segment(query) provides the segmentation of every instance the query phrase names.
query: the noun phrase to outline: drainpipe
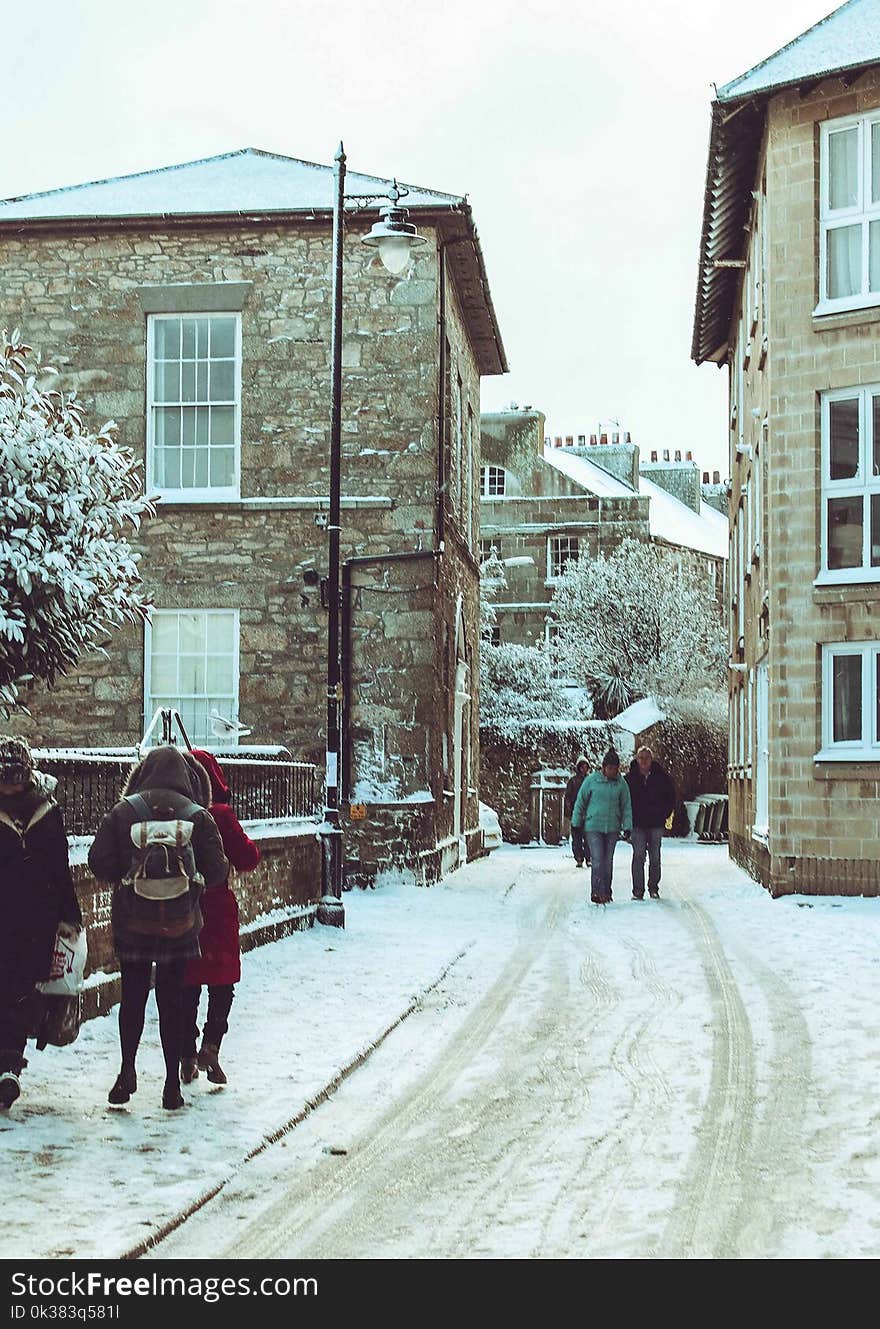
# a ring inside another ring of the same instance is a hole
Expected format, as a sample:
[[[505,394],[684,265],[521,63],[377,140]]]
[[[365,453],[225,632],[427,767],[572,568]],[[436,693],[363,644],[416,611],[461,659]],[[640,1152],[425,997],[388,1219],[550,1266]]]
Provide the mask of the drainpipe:
[[[443,550],[434,549],[421,551],[408,551],[400,553],[354,556],[344,561],[342,565],[341,624],[341,682],[346,704],[343,711],[342,758],[342,778],[341,801],[349,801],[351,792],[351,711],[352,707],[351,688],[352,594],[352,570],[359,566],[411,562],[428,559],[439,561]]]
[[[438,247],[439,283],[439,373],[437,418],[438,422],[438,459],[437,482],[436,539],[437,549],[444,550],[445,534],[446,442],[446,398],[445,391],[447,374],[446,333],[446,259],[445,252],[446,242],[441,240]]]

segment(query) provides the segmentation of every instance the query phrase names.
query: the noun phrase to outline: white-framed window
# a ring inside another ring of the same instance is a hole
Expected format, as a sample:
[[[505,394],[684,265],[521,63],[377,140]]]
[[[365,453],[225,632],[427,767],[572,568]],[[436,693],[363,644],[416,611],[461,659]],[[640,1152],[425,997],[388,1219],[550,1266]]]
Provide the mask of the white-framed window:
[[[880,580],[880,384],[825,393],[821,402],[822,501],[821,560],[820,580],[828,582],[852,582]]]
[[[499,624],[494,624],[484,628],[481,634],[484,643],[494,646],[501,645],[501,630]]]
[[[756,441],[752,466],[752,481],[754,496],[754,519],[753,542],[751,556],[753,562],[757,562],[761,556],[761,548],[763,536],[763,500],[762,451],[759,445]]]
[[[216,314],[149,315],[147,329],[147,469],[148,491],[158,491],[165,500],[203,501],[239,497],[241,409],[241,316],[237,313]]]
[[[568,536],[552,536],[548,538],[547,553],[547,581],[553,581],[561,577],[568,563],[572,561],[577,561],[580,553],[579,538]]]
[[[815,760],[880,761],[880,655],[880,642],[827,644],[822,647],[822,747]]]
[[[755,745],[754,784],[754,814],[753,837],[766,842],[769,832],[769,674],[768,665],[765,661],[757,665],[755,673]]]
[[[158,707],[169,707],[178,710],[189,737],[196,744],[223,742],[222,725],[212,721],[214,713],[236,725],[238,717],[239,669],[239,612],[232,609],[154,609],[145,630],[145,722],[149,722]],[[234,735],[228,739],[231,746],[238,742]]]
[[[490,465],[481,467],[480,472],[480,489],[481,497],[486,498],[504,496],[506,492],[506,471],[500,467]]]
[[[880,304],[880,114],[879,110],[868,115],[849,117],[824,123],[820,127],[820,261],[818,313]]]
[[[482,537],[479,542],[480,552],[480,563],[485,562],[493,556],[500,560],[502,556],[502,542],[499,536],[493,537]]]
[[[745,619],[745,530],[746,520],[742,501],[740,501],[736,516],[736,528],[737,602],[736,624],[735,628],[737,643],[744,637]]]

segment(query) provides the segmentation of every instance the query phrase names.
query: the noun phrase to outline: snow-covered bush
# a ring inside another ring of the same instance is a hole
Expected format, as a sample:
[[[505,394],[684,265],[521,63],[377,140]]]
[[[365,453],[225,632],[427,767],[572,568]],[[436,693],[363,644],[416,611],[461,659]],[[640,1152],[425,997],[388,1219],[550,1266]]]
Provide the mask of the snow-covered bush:
[[[701,794],[725,792],[727,785],[728,733],[727,697],[724,693],[704,691],[692,697],[680,697],[665,705],[666,718],[652,728],[648,741],[655,755],[670,772],[681,800],[689,800]]]
[[[504,643],[494,646],[483,640],[480,651],[480,724],[501,735],[513,735],[524,723],[539,721],[558,722],[580,718],[575,706],[560,685],[551,677],[551,661],[546,651],[540,648]]]
[[[555,590],[550,619],[559,626],[554,648],[562,671],[590,690],[597,712],[610,717],[635,698],[651,694],[663,697],[691,694],[704,687],[722,687],[727,637],[713,597],[688,563],[679,563],[662,547],[628,539],[610,554],[569,562]]]
[[[9,336],[4,332],[0,341],[0,714],[21,707],[18,685],[36,678],[49,684],[72,667],[83,652],[100,647],[100,640],[114,624],[143,617],[149,607],[141,593],[137,562],[123,531],[127,524],[137,528],[142,514],[152,509],[142,493],[140,466],[131,452],[115,443],[113,421],[93,435],[86,428],[83,409],[74,398],[38,387],[37,378],[55,372],[37,367],[31,348],[22,343],[18,331]]]

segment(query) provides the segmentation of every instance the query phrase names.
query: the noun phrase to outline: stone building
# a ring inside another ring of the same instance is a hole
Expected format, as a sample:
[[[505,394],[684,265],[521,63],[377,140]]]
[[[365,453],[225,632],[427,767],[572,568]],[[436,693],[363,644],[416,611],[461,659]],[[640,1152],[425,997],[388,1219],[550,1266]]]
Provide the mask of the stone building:
[[[545,416],[538,410],[515,408],[481,416],[480,526],[481,558],[486,559],[493,549],[502,560],[517,560],[505,568],[506,587],[493,603],[498,618],[493,640],[529,645],[545,640],[552,627],[546,621],[555,582],[569,559],[607,553],[627,537],[650,541],[667,548],[670,558],[687,561],[705,581],[707,596],[722,606],[727,545],[727,517],[704,498],[701,474],[690,455],[651,452],[649,461],[641,461],[639,447],[624,433],[550,437],[545,434]],[[715,492],[721,488],[715,475]]]
[[[880,375],[880,8],[876,0],[853,0],[717,93],[712,114],[692,354],[695,361],[728,365],[731,468],[730,580],[731,852],[776,894],[798,891],[878,894],[880,887]]]
[[[159,704],[178,706],[194,740],[211,741],[213,711],[248,726],[252,743],[284,743],[299,757],[322,762],[325,743],[326,616],[304,573],[325,573],[328,476],[332,171],[326,167],[248,149],[179,166],[10,200],[0,204],[0,325],[17,327],[61,374],[60,387],[77,391],[94,423],[115,418],[121,440],[145,459],[148,490],[160,499],[141,536],[142,573],[157,606],[147,630],[122,629],[55,690],[30,697],[32,737],[51,746],[132,744]],[[392,182],[348,172],[347,189],[363,210],[347,217],[344,252],[343,525],[346,594],[347,764],[345,795],[367,804],[367,819],[349,827],[349,880],[367,881],[384,867],[404,860],[420,878],[435,877],[477,846],[478,437],[479,377],[507,369],[477,234],[465,199],[413,187],[405,201],[426,241],[401,275],[391,276],[361,240]]]

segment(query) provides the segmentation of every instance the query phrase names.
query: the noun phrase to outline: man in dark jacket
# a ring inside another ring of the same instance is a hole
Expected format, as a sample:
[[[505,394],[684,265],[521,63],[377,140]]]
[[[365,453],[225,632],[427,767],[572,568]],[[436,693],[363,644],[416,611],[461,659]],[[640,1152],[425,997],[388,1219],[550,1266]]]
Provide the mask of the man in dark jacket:
[[[648,889],[651,898],[659,898],[659,885],[661,877],[661,843],[664,826],[675,806],[675,788],[667,772],[654,758],[650,748],[644,746],[639,749],[626,777],[629,786],[632,805],[633,827],[631,834],[633,899],[644,899],[645,885],[644,869],[646,854],[649,862]]]
[[[168,744],[151,750],[130,773],[123,798],[104,816],[89,853],[89,865],[96,878],[115,885],[112,914],[113,939],[121,970],[121,1000],[119,1014],[122,1069],[108,1096],[111,1105],[125,1104],[137,1088],[135,1061],[141,1035],[153,964],[157,965],[155,987],[166,1076],[162,1102],[167,1110],[185,1106],[180,1091],[179,1068],[182,1031],[182,987],[187,961],[199,955],[199,932],[203,920],[198,905],[199,883],[192,883],[184,927],[169,927],[164,933],[144,926],[145,920],[132,914],[132,894],[124,883],[131,869],[133,855],[132,826],[144,822],[144,811],[131,796],[140,795],[153,819],[192,822],[191,842],[196,870],[206,889],[225,883],[229,869],[217,826],[207,809],[194,803],[189,768],[178,749]]]
[[[83,922],[69,867],[67,839],[59,807],[51,796],[56,780],[35,771],[27,742],[19,737],[0,737],[0,1108],[7,1109],[19,1096],[26,1040],[27,1016],[23,1003],[38,982],[49,976],[57,930],[73,940]]]
[[[577,761],[574,773],[567,783],[563,801],[563,810],[566,823],[570,828],[572,852],[577,866],[582,867],[590,862],[589,850],[583,829],[570,826],[573,809],[580,787],[590,771],[590,761],[582,755]]]

